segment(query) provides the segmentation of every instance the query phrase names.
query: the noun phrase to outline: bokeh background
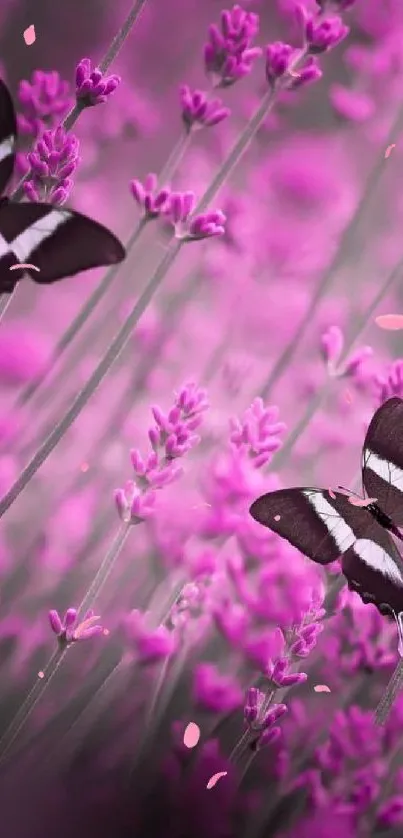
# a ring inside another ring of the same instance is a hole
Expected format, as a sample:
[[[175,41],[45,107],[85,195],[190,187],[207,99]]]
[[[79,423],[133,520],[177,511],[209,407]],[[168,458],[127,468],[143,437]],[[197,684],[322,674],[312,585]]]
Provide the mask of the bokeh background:
[[[14,838],[42,838],[44,834],[133,838],[144,836],[327,838],[401,834],[403,818],[401,731],[403,703],[398,699],[384,728],[374,727],[373,712],[398,661],[396,627],[347,590],[337,565],[325,573],[281,540],[252,521],[247,510],[258,494],[286,485],[358,486],[363,434],[375,409],[391,395],[403,395],[402,333],[381,331],[373,318],[384,313],[401,313],[403,10],[400,0],[357,0],[347,12],[341,0],[324,9],[328,17],[340,13],[351,30],[341,44],[317,57],[324,77],[300,90],[278,92],[273,109],[210,207],[226,213],[225,235],[186,244],[146,309],[122,354],[72,427],[2,519],[0,539],[0,776],[1,832]],[[215,0],[148,1],[110,70],[122,81],[107,103],[83,110],[72,130],[80,143],[80,160],[68,204],[105,223],[126,243],[139,223],[140,211],[128,185],[160,171],[184,132],[178,87],[185,84],[219,98],[231,113],[218,125],[193,132],[169,185],[201,197],[267,90],[264,54],[253,61],[250,73],[228,88],[213,90],[202,59],[210,23],[219,23],[223,6]],[[58,360],[54,349],[105,273],[99,269],[44,288],[23,279],[0,322],[0,488],[4,495],[91,374],[169,246],[173,230],[168,216],[149,221],[100,304]],[[0,10],[1,72],[13,95],[20,126],[17,184],[38,131],[56,127],[74,102],[76,63],[88,56],[96,66],[131,9],[128,0],[53,3],[48,0],[3,0]],[[198,427],[187,431],[178,479],[160,487],[145,520],[132,527],[93,606],[103,633],[72,645],[50,680],[46,667],[57,644],[46,615],[78,607],[122,526],[113,493],[134,478],[130,449],[150,454],[148,430],[156,425],[155,404],[167,415],[181,392],[195,394],[188,382],[207,392]],[[242,8],[258,16],[259,30],[252,44],[262,47],[279,40],[301,47],[301,31],[293,0],[245,1]],[[265,734],[250,731],[256,694],[247,690],[261,688],[269,715]],[[182,740],[191,721],[200,726],[200,742],[190,750]],[[35,24],[36,43],[26,47],[22,31]],[[211,790],[206,783],[218,771],[228,772]],[[29,704],[10,728],[32,687]],[[284,671],[308,676],[283,681]],[[317,4],[306,0],[307,13],[317,14]],[[346,357],[337,357],[344,339]]]

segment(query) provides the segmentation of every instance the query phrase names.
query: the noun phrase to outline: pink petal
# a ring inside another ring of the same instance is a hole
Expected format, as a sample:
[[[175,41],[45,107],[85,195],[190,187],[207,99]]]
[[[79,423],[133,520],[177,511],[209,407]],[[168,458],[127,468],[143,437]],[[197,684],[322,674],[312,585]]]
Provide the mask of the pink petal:
[[[275,521],[279,521],[281,518],[281,516],[279,515],[275,515],[274,518]]]
[[[351,392],[347,389],[346,389],[343,395],[346,402],[350,404],[351,404],[353,400],[352,397]]]
[[[336,495],[335,494],[331,488],[328,488],[328,492],[330,496],[332,499],[336,499]]]
[[[377,502],[377,498],[358,498],[354,496],[349,496],[348,499],[350,503],[351,504],[357,507],[365,508],[366,507],[372,504]]]
[[[226,776],[228,772],[224,771],[215,774],[210,778],[207,784],[206,788],[209,789],[213,788],[221,777]]]
[[[200,738],[200,729],[196,723],[190,722],[187,726],[185,730],[183,739],[184,745],[188,748],[193,748],[197,745]]]
[[[24,40],[27,46],[31,45],[35,42],[36,38],[36,34],[34,25],[30,25],[24,32],[23,34]]]
[[[319,684],[314,687],[315,692],[322,693],[322,692],[329,693],[331,692],[330,688],[326,685],[322,684],[323,685]]]
[[[392,144],[388,146],[385,152],[384,158],[387,159],[390,155],[391,152],[395,146],[395,144]]]
[[[375,318],[375,323],[381,328],[387,330],[396,330],[403,329],[403,315],[395,314],[390,314],[386,315],[381,315]]]

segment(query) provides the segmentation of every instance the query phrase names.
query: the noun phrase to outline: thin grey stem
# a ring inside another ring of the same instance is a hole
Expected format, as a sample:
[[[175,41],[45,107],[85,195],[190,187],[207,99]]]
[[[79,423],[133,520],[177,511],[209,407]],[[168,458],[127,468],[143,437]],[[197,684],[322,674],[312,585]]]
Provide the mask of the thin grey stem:
[[[116,279],[122,265],[111,266],[100,283],[85,302],[72,322],[68,327],[57,343],[48,364],[42,372],[22,390],[16,402],[16,408],[24,405],[32,398],[47,379],[56,364],[74,340]],[[188,147],[191,137],[189,133],[184,132],[180,136],[159,176],[159,181],[162,186],[172,177],[179,165]],[[139,241],[149,219],[143,216],[128,240],[126,247],[127,258]]]
[[[294,335],[272,369],[262,389],[262,398],[267,398],[273,387],[278,381],[294,357],[305,334],[310,325],[320,303],[330,287],[337,272],[344,263],[356,234],[367,206],[373,193],[377,186],[386,164],[383,144],[382,152],[378,158],[366,184],[363,194],[358,204],[353,217],[350,223],[343,232],[339,246],[310,301],[308,308]],[[391,129],[385,146],[390,145],[392,141],[401,131],[403,120],[403,112],[401,109]]]
[[[54,677],[68,650],[68,647],[62,648],[58,647],[54,652],[44,670],[42,678],[38,677],[33,687],[14,717],[0,740],[0,765],[2,764],[7,754],[27,722],[39,701],[42,697],[45,691]]]
[[[1,322],[7,311],[10,304],[14,298],[16,291],[16,287],[11,294],[0,294],[0,322]]]
[[[39,376],[38,376],[23,389],[16,402],[16,407],[19,407],[27,403],[42,385],[52,371],[54,366],[80,331],[114,281],[121,265],[113,265],[106,273],[100,284],[96,287],[90,296],[85,302],[56,345],[49,362]],[[127,254],[129,254],[131,250],[136,244],[140,237],[147,222],[147,218],[143,217],[139,222],[129,239],[126,246]]]
[[[403,687],[403,660],[400,659],[390,680],[387,686],[383,696],[376,709],[374,716],[376,725],[381,726],[385,724],[387,720],[395,700],[400,691]]]
[[[192,138],[191,132],[183,132],[171,152],[158,178],[160,185],[166,185],[172,178],[180,164],[187,150]]]
[[[119,529],[96,574],[91,584],[77,610],[79,617],[82,618],[89,609],[91,609],[96,599],[100,593],[112,570],[133,525],[131,524],[123,524]]]
[[[120,51],[132,28],[138,20],[142,12],[147,0],[135,0],[126,19],[113,40],[106,54],[99,64],[99,69],[105,74]],[[84,108],[82,102],[77,102],[62,122],[62,126],[66,132],[71,130]],[[11,197],[15,201],[21,200],[24,196],[23,185],[29,177],[29,172],[20,181]]]
[[[325,399],[332,387],[334,378],[327,378],[322,388],[315,393],[308,405],[304,414],[284,443],[282,447],[273,458],[270,464],[270,470],[276,471],[281,467],[292,451],[296,443]],[[339,364],[341,368],[356,341],[368,324],[379,303],[396,281],[400,275],[403,269],[403,259],[401,259],[390,274],[386,282],[375,296],[369,306],[361,316],[359,316],[357,324],[351,334],[345,345],[342,357]]]
[[[125,346],[143,313],[174,261],[182,246],[182,241],[176,239],[168,249],[148,283],[143,293],[134,306],[128,317],[110,345],[107,351],[94,371],[65,414],[45,440],[0,503],[0,517],[6,512],[60,441],[76,419],[111,368]]]

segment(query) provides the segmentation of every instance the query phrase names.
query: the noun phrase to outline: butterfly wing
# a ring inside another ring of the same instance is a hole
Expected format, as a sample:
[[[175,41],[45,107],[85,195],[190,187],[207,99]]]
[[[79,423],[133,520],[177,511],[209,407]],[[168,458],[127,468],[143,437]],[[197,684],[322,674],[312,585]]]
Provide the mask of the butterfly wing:
[[[385,402],[375,413],[368,428],[363,447],[362,476],[364,489],[370,497],[375,497],[379,506],[385,514],[389,516],[397,526],[403,526],[403,400],[395,397]]]
[[[68,209],[62,209],[43,203],[32,203],[20,204],[8,202],[0,204],[0,291],[10,290],[10,281],[15,285],[17,271],[12,271],[10,280],[10,267],[18,262],[34,264],[40,271],[26,270],[34,281],[41,284],[49,284],[92,268],[120,263],[125,258],[125,249],[115,235],[102,225],[86,216]]]
[[[250,513],[255,520],[280,535],[316,563],[326,565],[341,557],[343,572],[351,588],[357,592],[364,602],[371,602],[383,612],[403,612],[403,564],[399,553],[391,537],[375,520],[366,507],[359,507],[351,504],[345,495],[312,488],[296,488],[276,491],[258,498],[251,506]]]
[[[359,536],[357,532],[364,534],[371,518],[370,513],[365,509],[353,506],[344,495],[337,493],[334,498],[325,490],[310,488],[296,488],[276,491],[258,498],[251,506],[250,513],[254,519],[283,537],[308,557],[320,564],[325,565],[335,561],[352,545]]]
[[[16,117],[13,103],[8,89],[2,80],[0,80],[0,195],[2,195],[13,172],[17,131]]]
[[[344,553],[341,561],[343,573],[347,579],[349,588],[358,593],[364,603],[373,603],[382,614],[400,614],[403,610],[403,565],[401,557],[392,539],[387,531],[374,522],[373,526],[369,528],[365,538],[358,539],[353,546]]]

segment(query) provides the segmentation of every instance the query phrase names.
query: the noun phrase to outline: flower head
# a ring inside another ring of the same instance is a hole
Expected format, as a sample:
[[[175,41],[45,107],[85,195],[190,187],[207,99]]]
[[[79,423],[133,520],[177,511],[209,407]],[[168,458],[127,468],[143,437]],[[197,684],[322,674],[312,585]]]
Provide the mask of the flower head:
[[[144,218],[148,220],[154,219],[158,217],[166,210],[170,195],[169,188],[158,189],[157,182],[157,175],[150,173],[146,178],[143,185],[138,179],[133,179],[130,183],[130,190],[136,202],[143,211]]]
[[[261,48],[250,46],[259,30],[259,19],[256,14],[244,11],[241,7],[235,5],[230,11],[224,10],[221,14],[221,28],[213,24],[209,27],[209,39],[204,49],[204,60],[207,73],[212,75],[216,86],[225,87],[232,85],[241,78],[248,75],[251,71],[254,60],[261,55]]]
[[[44,131],[43,137],[37,140],[34,150],[28,156],[28,161],[30,165],[29,179],[24,183],[24,190],[27,197],[32,201],[46,200],[55,205],[61,205],[67,200],[73,185],[71,177],[79,163],[79,142],[73,134],[67,134],[61,125],[55,130]]]
[[[220,210],[210,211],[192,216],[193,211],[196,203],[196,199],[193,192],[177,193],[171,194],[167,211],[167,216],[174,225],[176,237],[188,242],[223,235],[225,231],[225,226],[226,217]]]
[[[199,90],[191,91],[187,85],[183,85],[180,89],[180,101],[183,121],[188,131],[194,130],[198,128],[209,127],[216,125],[229,116],[230,112],[229,108],[225,107],[220,99],[213,99],[209,100],[206,94]]]
[[[76,88],[75,92],[77,102],[84,107],[94,106],[98,104],[106,102],[108,98],[116,89],[120,83],[121,79],[118,75],[105,76],[100,69],[96,68],[92,69],[90,59],[84,58],[78,64],[76,68],[75,77]]]
[[[166,415],[157,405],[152,406],[151,410],[155,424],[147,431],[152,450],[145,459],[136,448],[129,453],[136,480],[127,482],[124,488],[117,489],[114,494],[116,506],[121,519],[127,523],[137,523],[153,514],[156,497],[156,491],[178,479],[182,473],[182,468],[176,461],[184,456],[199,443],[200,438],[195,432],[203,420],[203,413],[208,407],[206,392],[192,382],[185,385],[176,395],[174,405]]]
[[[279,411],[277,407],[265,407],[262,398],[256,398],[241,420],[233,417],[230,421],[231,430],[230,441],[238,450],[246,450],[258,469],[269,461],[271,457],[281,446],[281,441],[280,437],[286,429],[286,424],[277,421]]]
[[[73,100],[70,91],[70,86],[68,82],[63,80],[58,72],[48,72],[35,70],[30,81],[22,80],[19,85],[18,98],[22,108],[22,113],[18,117],[18,127],[21,134],[29,134],[37,137],[46,129],[53,128],[67,112],[70,108]]]
[[[82,622],[77,624],[77,611],[73,608],[69,608],[66,612],[62,620],[57,610],[50,610],[48,615],[51,628],[56,635],[61,646],[66,646],[76,642],[88,639],[99,634],[103,633],[104,629],[98,622],[100,617],[94,614],[93,610],[87,611]]]
[[[309,51],[312,55],[316,54],[320,54],[333,48],[345,38],[349,32],[349,28],[345,26],[341,18],[337,16],[323,20],[318,20],[311,16],[307,16],[305,23],[305,37]]]

